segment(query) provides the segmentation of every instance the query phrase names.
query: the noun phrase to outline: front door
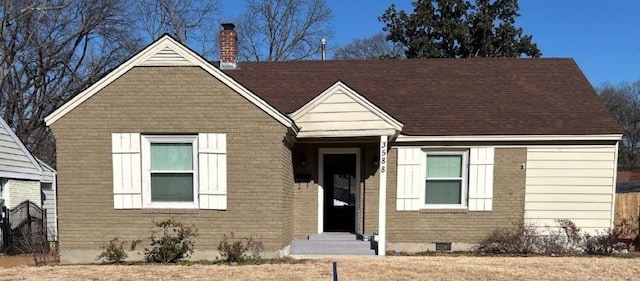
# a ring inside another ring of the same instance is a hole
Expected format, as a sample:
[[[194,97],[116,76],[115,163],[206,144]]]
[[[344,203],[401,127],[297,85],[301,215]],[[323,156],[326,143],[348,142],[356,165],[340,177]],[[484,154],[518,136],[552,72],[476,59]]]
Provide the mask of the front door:
[[[323,179],[324,189],[324,232],[355,232],[355,210],[357,186],[356,171],[356,154],[323,154],[323,161],[324,175]]]

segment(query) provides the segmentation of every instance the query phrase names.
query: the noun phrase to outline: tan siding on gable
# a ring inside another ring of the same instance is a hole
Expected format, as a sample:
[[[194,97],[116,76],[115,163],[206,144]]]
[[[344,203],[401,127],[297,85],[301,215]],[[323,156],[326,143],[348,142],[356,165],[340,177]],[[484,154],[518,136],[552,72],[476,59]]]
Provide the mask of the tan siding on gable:
[[[525,219],[540,226],[557,226],[553,219],[570,219],[585,231],[593,232],[597,230],[601,231],[611,226],[615,167],[616,162],[615,155],[616,150],[615,145],[603,146],[534,146],[527,148],[527,179],[525,202]]]
[[[370,110],[361,103],[350,96],[340,91],[336,91],[307,112],[296,118],[296,123],[300,128],[300,136],[331,136],[335,135],[346,136],[351,136],[366,135],[366,131],[387,130],[393,132],[394,128],[382,118]]]

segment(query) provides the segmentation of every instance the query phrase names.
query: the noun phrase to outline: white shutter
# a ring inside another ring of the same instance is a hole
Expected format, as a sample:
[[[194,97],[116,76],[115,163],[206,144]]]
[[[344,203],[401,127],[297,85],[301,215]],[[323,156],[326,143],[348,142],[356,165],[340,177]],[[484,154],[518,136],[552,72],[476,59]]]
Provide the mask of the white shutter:
[[[397,147],[397,196],[396,209],[399,211],[415,211],[419,210],[421,205],[420,198],[420,193],[424,184],[423,162],[425,161],[424,152],[418,147]]]
[[[199,178],[199,208],[204,209],[227,210],[227,178],[226,155],[226,134],[204,133],[199,133],[198,138],[199,170],[198,176]]]
[[[114,209],[138,209],[142,207],[141,176],[140,133],[113,133],[112,138],[113,183],[114,203]]]
[[[469,211],[492,211],[493,183],[494,157],[494,148],[491,147],[470,148],[469,165],[469,199],[468,203]]]

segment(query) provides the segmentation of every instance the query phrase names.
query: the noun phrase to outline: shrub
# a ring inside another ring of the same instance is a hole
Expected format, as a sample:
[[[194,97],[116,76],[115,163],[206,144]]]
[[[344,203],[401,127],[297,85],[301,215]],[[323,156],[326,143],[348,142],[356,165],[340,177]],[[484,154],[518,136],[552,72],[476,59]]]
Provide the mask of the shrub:
[[[11,255],[18,254],[22,254],[30,256],[33,260],[36,266],[38,266],[53,263],[59,261],[55,247],[50,247],[56,244],[49,240],[47,229],[38,222],[27,222],[25,223],[21,223],[17,228],[10,230],[11,242],[8,248],[4,249],[6,253]]]
[[[115,238],[109,241],[109,244],[101,246],[103,250],[98,257],[98,261],[99,260],[105,263],[116,263],[118,264],[125,260],[128,256],[127,252],[124,250],[124,246],[126,243],[126,241],[119,242],[119,238],[115,236]],[[132,241],[130,247],[130,251],[135,250],[136,246],[141,241],[137,240],[138,241]]]
[[[251,237],[247,238],[235,239],[233,231],[230,236],[224,235],[222,241],[218,244],[218,249],[224,261],[228,263],[235,263],[244,262],[252,260],[259,260],[264,247],[262,242],[255,240]]]
[[[635,250],[640,250],[638,246],[640,243],[639,227],[640,225],[640,217],[633,218],[625,218],[617,219],[614,226],[614,230],[619,240],[625,243],[630,250],[632,244],[635,248]]]
[[[555,255],[564,254],[569,252],[566,246],[566,240],[563,235],[561,231],[557,230],[552,230],[548,228],[547,233],[539,236],[539,242],[535,250],[536,253],[548,255]]]
[[[613,230],[608,230],[602,233],[598,232],[594,235],[586,234],[584,236],[585,243],[584,247],[585,253],[593,255],[609,255],[619,253],[624,250],[628,249],[626,244],[620,241],[618,234]]]
[[[634,218],[623,218],[617,219],[614,225],[614,229],[617,234],[620,238],[635,239],[638,234],[640,223],[640,217],[636,217]]]
[[[491,254],[498,254],[502,253],[515,254],[525,254],[534,253],[538,244],[540,239],[535,225],[522,223],[517,223],[510,227],[508,227],[495,229],[488,237],[483,240],[478,248],[480,251]]]
[[[193,253],[194,243],[193,238],[197,236],[197,230],[194,225],[187,225],[172,218],[158,222],[154,222],[154,229],[150,237],[151,243],[151,248],[144,248],[145,260],[149,262],[164,263],[174,263],[188,257]],[[156,236],[159,232],[160,236]]]
[[[582,234],[581,229],[574,224],[571,220],[565,219],[559,219],[555,221],[559,227],[558,229],[547,226],[540,228],[533,224],[517,224],[511,227],[495,229],[480,245],[477,250],[490,254],[528,254],[532,253],[549,255],[581,253],[603,255],[608,255],[621,252],[628,249],[628,245],[622,242],[620,238],[622,236],[615,230],[609,230],[601,234],[591,235],[587,233]],[[541,233],[540,230],[546,230]]]
[[[580,233],[581,229],[572,221],[568,219],[555,219],[556,223],[560,226],[566,236],[567,240],[567,243],[573,246],[577,246],[582,242],[582,238]]]
[[[542,254],[551,255],[572,253],[576,253],[582,251],[583,238],[581,234],[581,229],[574,224],[571,220],[565,219],[556,219],[555,221],[559,228],[560,229],[553,229],[549,226],[545,226],[546,230],[544,234],[540,234],[540,243],[537,248],[537,251]]]

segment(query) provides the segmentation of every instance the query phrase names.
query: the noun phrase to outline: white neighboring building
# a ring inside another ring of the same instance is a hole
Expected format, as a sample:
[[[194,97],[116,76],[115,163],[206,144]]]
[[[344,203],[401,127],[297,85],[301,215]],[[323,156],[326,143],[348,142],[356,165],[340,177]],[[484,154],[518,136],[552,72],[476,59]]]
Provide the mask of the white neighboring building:
[[[47,224],[49,237],[56,241],[55,237],[57,237],[57,213],[56,190],[56,182],[57,172],[51,167],[45,163],[41,160],[36,158],[36,159],[42,167],[43,171],[40,183],[41,190],[42,204],[42,208],[46,210],[47,218]]]
[[[24,201],[28,200],[47,210],[47,225],[50,234],[54,235],[57,233],[56,214],[55,188],[56,182],[56,172],[49,166],[35,158],[26,148],[6,122],[0,118],[0,198],[3,202],[3,205],[10,209],[15,207]]]

